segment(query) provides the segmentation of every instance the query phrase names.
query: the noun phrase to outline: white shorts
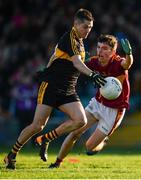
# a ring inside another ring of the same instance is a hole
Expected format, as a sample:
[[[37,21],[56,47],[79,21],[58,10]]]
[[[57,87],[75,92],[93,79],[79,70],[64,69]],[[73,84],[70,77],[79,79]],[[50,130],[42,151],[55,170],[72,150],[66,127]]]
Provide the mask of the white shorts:
[[[86,106],[85,110],[91,113],[98,121],[98,123],[97,128],[105,134],[109,136],[110,135],[111,135],[114,130],[120,125],[125,113],[125,108],[123,109],[118,109],[107,107],[100,103],[94,98],[92,98],[89,103],[87,107]]]

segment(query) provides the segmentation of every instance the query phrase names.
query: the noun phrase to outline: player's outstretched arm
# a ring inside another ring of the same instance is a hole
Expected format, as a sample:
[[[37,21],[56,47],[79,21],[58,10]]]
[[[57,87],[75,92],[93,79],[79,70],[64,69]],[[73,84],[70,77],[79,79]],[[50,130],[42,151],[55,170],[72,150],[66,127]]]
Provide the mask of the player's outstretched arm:
[[[121,44],[122,48],[126,55],[126,59],[122,61],[122,64],[121,64],[124,69],[129,69],[133,63],[133,61],[132,48],[130,43],[128,39],[121,39]]]

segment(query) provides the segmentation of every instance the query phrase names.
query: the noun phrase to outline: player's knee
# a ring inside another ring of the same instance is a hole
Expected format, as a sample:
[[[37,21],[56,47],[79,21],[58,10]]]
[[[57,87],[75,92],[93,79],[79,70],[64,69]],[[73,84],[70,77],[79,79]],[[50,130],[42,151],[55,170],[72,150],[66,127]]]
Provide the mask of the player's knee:
[[[79,128],[85,125],[86,125],[87,121],[87,119],[83,117],[76,117],[78,118],[74,121],[76,122],[74,123],[77,128]]]
[[[83,121],[78,120],[80,121],[76,121],[74,124],[76,128],[80,128],[85,125],[85,122]]]
[[[74,141],[78,139],[79,137],[80,139],[81,133],[72,132],[71,134],[72,138]]]
[[[87,123],[87,118],[86,117],[82,117],[81,119],[80,117],[80,125],[81,127],[86,125]]]
[[[34,133],[37,133],[43,130],[44,126],[44,125],[37,124],[33,123],[32,126],[32,130],[33,128]]]
[[[88,141],[86,143],[86,149],[89,151],[91,151],[95,148],[93,144]]]
[[[97,151],[98,152],[102,150],[105,145],[105,142],[103,141],[97,145],[95,145],[91,142],[87,141],[86,144],[86,148],[89,152],[89,150],[92,151]]]

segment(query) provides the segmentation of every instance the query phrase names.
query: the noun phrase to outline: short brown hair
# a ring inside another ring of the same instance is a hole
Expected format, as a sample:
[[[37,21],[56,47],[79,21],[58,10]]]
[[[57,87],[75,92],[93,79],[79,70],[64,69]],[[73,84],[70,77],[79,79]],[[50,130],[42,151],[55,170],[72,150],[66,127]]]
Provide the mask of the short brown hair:
[[[83,21],[87,20],[90,21],[94,21],[94,18],[91,12],[85,9],[82,8],[80,9],[76,12],[74,16],[74,20],[78,20],[77,19],[83,22]]]
[[[112,49],[117,48],[118,41],[116,37],[112,35],[107,35],[101,34],[99,38],[98,37],[98,42],[105,43],[109,45]]]

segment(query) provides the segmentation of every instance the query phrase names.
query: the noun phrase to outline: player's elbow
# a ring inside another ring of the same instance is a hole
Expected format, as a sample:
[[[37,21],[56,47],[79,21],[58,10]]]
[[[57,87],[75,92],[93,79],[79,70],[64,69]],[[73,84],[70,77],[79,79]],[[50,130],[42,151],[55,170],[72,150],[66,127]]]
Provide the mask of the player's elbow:
[[[129,58],[126,59],[126,61],[122,61],[122,64],[121,62],[122,67],[126,70],[130,69],[131,65],[132,67],[133,61],[133,56],[131,55],[130,54]]]

